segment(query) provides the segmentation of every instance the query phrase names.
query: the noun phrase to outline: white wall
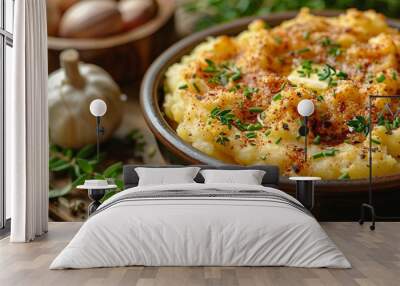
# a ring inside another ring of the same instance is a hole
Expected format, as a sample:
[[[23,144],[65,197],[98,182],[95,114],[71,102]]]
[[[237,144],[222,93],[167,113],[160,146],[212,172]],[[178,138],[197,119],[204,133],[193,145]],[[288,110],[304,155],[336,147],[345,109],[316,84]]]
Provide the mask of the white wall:
[[[6,53],[5,57],[6,61],[5,76],[5,97],[7,98],[11,93],[11,84],[12,62],[12,48],[8,46],[6,46]],[[6,188],[5,192],[6,202],[6,219],[10,218],[11,216],[11,196],[10,191]],[[4,167],[7,168],[7,166]],[[7,179],[6,177],[5,180]]]

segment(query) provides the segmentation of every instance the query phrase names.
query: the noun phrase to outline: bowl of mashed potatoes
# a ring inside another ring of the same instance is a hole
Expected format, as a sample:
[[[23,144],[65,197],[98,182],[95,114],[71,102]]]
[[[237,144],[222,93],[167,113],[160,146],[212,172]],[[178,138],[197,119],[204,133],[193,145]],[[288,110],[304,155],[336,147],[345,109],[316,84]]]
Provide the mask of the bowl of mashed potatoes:
[[[156,60],[148,71],[142,84],[141,101],[147,122],[162,145],[186,163],[255,165],[266,164],[279,166],[283,177],[298,175],[323,177],[325,186],[335,186],[342,181],[352,190],[365,189],[369,172],[368,158],[369,142],[368,117],[369,95],[388,96],[373,100],[372,108],[373,176],[382,188],[399,185],[400,163],[400,100],[389,97],[398,94],[400,87],[400,40],[399,23],[373,11],[361,11],[350,9],[344,12],[321,12],[313,14],[307,8],[298,12],[269,15],[263,18],[246,18],[192,35],[175,44]],[[297,104],[304,99],[313,100],[315,111],[308,121],[308,161],[304,162],[304,121],[297,111]]]

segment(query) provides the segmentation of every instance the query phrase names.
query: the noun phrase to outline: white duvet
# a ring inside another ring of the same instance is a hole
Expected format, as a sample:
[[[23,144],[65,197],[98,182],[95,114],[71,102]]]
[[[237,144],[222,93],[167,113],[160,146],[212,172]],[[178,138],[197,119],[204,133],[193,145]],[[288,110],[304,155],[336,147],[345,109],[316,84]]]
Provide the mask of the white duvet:
[[[281,196],[298,203],[294,198],[276,189],[253,185],[209,184],[194,184],[137,187],[126,190],[114,196],[100,206],[102,210],[87,220],[73,239],[51,264],[50,269],[108,267],[135,265],[156,266],[281,266],[349,268],[351,265],[313,217],[288,204],[254,198],[196,198],[155,198],[114,202],[134,192],[176,190],[202,190],[206,189],[227,190],[260,190]]]

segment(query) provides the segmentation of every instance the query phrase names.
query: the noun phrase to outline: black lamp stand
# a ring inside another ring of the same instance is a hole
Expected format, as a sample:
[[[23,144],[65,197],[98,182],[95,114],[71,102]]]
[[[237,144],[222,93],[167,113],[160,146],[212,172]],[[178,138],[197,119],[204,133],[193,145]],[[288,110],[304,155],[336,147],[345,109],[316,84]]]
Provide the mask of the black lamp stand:
[[[372,131],[373,127],[372,120],[372,100],[378,98],[384,98],[391,99],[395,98],[400,99],[400,95],[392,96],[383,96],[373,95],[369,97],[369,122],[368,120],[369,126],[369,130],[368,128],[369,134],[369,178],[368,199],[368,203],[363,203],[361,206],[361,211],[359,223],[361,226],[365,221],[365,210],[369,211],[371,215],[371,221],[370,230],[375,230],[375,224],[376,220],[399,220],[400,217],[385,217],[376,215],[376,212],[373,204],[372,179]]]
[[[97,147],[97,162],[99,162],[100,146],[100,136],[104,135],[105,131],[104,127],[101,127],[101,118],[100,116],[96,116],[96,129]]]
[[[305,141],[304,156],[304,160],[306,163],[308,158],[307,155],[308,138],[308,116],[304,116],[304,124],[305,126],[304,131]]]

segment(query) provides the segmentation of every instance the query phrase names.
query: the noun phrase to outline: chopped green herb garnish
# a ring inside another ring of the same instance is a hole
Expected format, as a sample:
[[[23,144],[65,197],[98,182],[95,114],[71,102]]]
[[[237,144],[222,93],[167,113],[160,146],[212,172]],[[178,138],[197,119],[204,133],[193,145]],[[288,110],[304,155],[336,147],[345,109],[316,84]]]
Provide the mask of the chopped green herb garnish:
[[[279,36],[275,36],[274,39],[277,44],[282,44],[282,38]]]
[[[249,110],[251,113],[259,113],[263,112],[264,109],[260,107],[250,107]]]
[[[211,112],[210,116],[214,119],[218,119],[223,125],[227,125],[229,129],[232,127],[232,123],[235,117],[234,114],[232,114],[230,109],[222,110],[220,108],[216,107]]]
[[[329,48],[328,53],[329,55],[334,56],[338,56],[342,53],[341,46],[337,43],[333,42],[329,37],[325,37],[321,42],[322,46],[327,47]]]
[[[313,155],[312,156],[313,159],[316,159],[324,157],[330,157],[335,156],[336,152],[340,151],[336,149],[328,149],[326,150],[325,150],[321,152],[317,153]]]
[[[350,176],[348,172],[345,172],[341,174],[338,179],[341,180],[342,180],[350,179]]]
[[[397,80],[398,76],[397,72],[395,71],[393,71],[392,74],[392,78],[393,80]]]
[[[281,86],[277,92],[278,93],[282,91],[283,91],[286,86],[287,83],[285,81]]]
[[[296,72],[302,77],[310,77],[313,70],[312,67],[313,62],[310,60],[304,60],[301,65],[301,69]]]
[[[321,42],[322,45],[326,47],[327,46],[329,46],[333,44],[332,40],[328,37],[325,37]]]
[[[268,130],[264,133],[267,138],[271,133],[271,130]]]
[[[242,75],[241,76],[241,72],[239,68],[235,67],[233,69],[233,73],[231,77],[232,80],[235,81],[240,79]]]
[[[275,144],[279,144],[281,142],[282,138],[281,137],[279,138],[275,141]]]
[[[324,97],[322,95],[318,95],[317,98],[318,101],[320,102],[324,101]]]
[[[242,122],[240,121],[242,120],[236,119],[235,122],[236,127],[240,130],[243,131],[247,130],[247,129],[249,125]]]
[[[356,116],[355,118],[347,122],[347,125],[353,130],[357,132],[362,133],[366,136],[368,135],[369,131],[369,123],[367,119],[363,116]]]
[[[246,137],[250,139],[254,138],[258,137],[257,136],[256,132],[248,132],[247,134],[246,132]]]
[[[249,124],[246,129],[248,130],[246,131],[253,131],[262,129],[263,125],[260,123],[258,122],[254,124]]]
[[[322,81],[326,80],[331,77],[331,75],[335,74],[335,69],[331,67],[332,66],[326,64],[322,69],[322,70],[318,72],[318,78],[321,82]]]
[[[206,63],[207,63],[207,67],[203,69],[204,72],[209,73],[213,73],[217,72],[217,68],[215,64],[212,60],[208,59],[205,59]]]
[[[229,142],[229,138],[225,136],[227,135],[226,134],[222,132],[218,135],[218,136],[216,140],[216,142],[222,145],[225,145],[226,142]]]
[[[328,51],[328,54],[336,57],[339,56],[342,52],[339,46],[335,46],[331,47]]]
[[[321,139],[320,135],[318,135],[314,138],[313,142],[315,145],[319,145],[320,143],[320,139]]]
[[[296,51],[294,52],[298,55],[306,53],[312,51],[308,48],[304,48]]]
[[[348,74],[342,71],[339,71],[336,75],[338,78],[343,79],[347,79],[348,78]]]
[[[199,92],[200,92],[200,90],[196,83],[194,81],[192,84],[196,91]]]
[[[211,61],[210,60],[206,60],[208,64],[208,66],[202,71],[213,74],[213,76],[208,80],[210,83],[219,84],[224,86],[228,84],[230,80],[231,81],[236,81],[240,79],[242,75],[240,69],[232,63],[224,63],[220,65],[217,65]]]
[[[373,138],[372,137],[371,142],[375,144],[379,145],[382,143],[380,141]]]
[[[396,116],[393,121],[389,120],[390,119],[385,119],[384,115],[382,114],[381,113],[378,117],[378,122],[376,123],[380,126],[385,126],[387,131],[389,132],[392,130],[396,129],[400,127],[400,117]]]
[[[394,128],[392,129],[398,129],[396,128],[400,127],[400,117],[396,117],[393,121],[392,127]]]
[[[182,90],[185,89],[189,88],[188,87],[188,85],[186,84],[184,84],[178,87],[178,88]]]
[[[381,82],[385,81],[386,78],[384,74],[382,74],[376,78],[376,81],[379,83],[383,83]]]
[[[276,93],[278,94],[275,94],[272,98],[273,101],[277,101],[281,99],[282,97],[281,93]]]
[[[258,88],[256,87],[250,87],[246,86],[243,91],[243,95],[248,99],[250,99],[253,94],[258,92]]]

